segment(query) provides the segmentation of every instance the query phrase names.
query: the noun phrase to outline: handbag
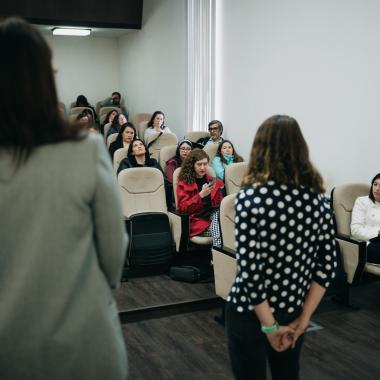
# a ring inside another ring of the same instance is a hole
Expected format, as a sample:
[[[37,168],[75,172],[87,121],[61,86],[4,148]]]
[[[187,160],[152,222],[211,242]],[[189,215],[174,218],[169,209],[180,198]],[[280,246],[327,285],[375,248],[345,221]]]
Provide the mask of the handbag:
[[[194,283],[199,281],[201,277],[201,273],[199,268],[192,266],[187,266],[183,265],[185,266],[174,266],[170,268],[169,274],[170,278],[177,281],[181,281],[185,282]]]

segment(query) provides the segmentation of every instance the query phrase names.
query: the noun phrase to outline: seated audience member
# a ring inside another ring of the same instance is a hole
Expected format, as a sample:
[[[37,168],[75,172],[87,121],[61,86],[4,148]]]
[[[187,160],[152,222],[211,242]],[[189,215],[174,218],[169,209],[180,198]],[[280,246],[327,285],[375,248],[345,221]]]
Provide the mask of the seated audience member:
[[[114,117],[112,121],[111,126],[108,131],[107,136],[107,137],[112,134],[115,133],[119,133],[121,126],[127,123],[127,119],[125,115],[121,113],[120,113],[115,116]]]
[[[179,212],[189,214],[190,216],[190,237],[198,235],[213,237],[213,245],[221,247],[221,239],[219,225],[219,206],[223,197],[222,190],[224,183],[220,180],[207,175],[207,170],[209,163],[209,158],[206,152],[200,149],[193,149],[184,161],[178,179],[177,190],[177,200]]]
[[[225,169],[230,163],[240,162],[244,161],[242,157],[236,153],[235,149],[232,143],[228,140],[224,140],[221,144],[220,142],[215,158],[213,160],[211,165],[214,170],[216,174],[216,177],[224,181],[224,175]]]
[[[129,122],[127,122],[121,126],[121,128],[115,141],[111,143],[109,149],[112,160],[113,159],[115,151],[121,148],[125,148],[129,147],[130,143],[137,137],[135,128],[133,124]]]
[[[356,199],[352,213],[351,226],[351,233],[353,237],[360,240],[364,240],[368,242],[367,251],[367,261],[373,263],[380,264],[380,172],[371,180],[371,188],[368,196],[363,196]],[[375,239],[374,242],[370,240]]]
[[[182,163],[187,157],[192,149],[192,145],[191,141],[187,140],[183,140],[179,142],[177,147],[175,156],[170,159],[166,162],[165,172],[165,176],[168,183],[172,184],[173,182],[173,174],[176,169],[182,165]]]
[[[166,126],[164,125],[165,117],[164,113],[160,111],[155,111],[151,117],[147,125],[147,129],[145,130],[144,137],[145,143],[150,135],[157,135],[160,133],[171,133],[170,129]]]
[[[108,112],[104,120],[103,124],[101,124],[101,133],[104,134],[104,130],[106,125],[109,124],[111,124],[115,116],[119,114],[118,113],[117,110],[112,110]]]
[[[223,132],[223,126],[221,122],[217,120],[213,120],[208,124],[208,128],[210,135],[210,137],[206,137],[200,138],[196,143],[200,146],[198,147],[203,147],[210,144],[220,144],[223,140],[222,134]]]
[[[118,92],[116,91],[111,94],[111,97],[109,97],[101,101],[101,107],[107,107],[112,106],[120,108],[123,114],[128,115],[126,108],[121,99],[121,94]]]
[[[173,194],[173,174],[176,169],[181,166],[183,161],[185,160],[192,149],[192,142],[188,140],[184,139],[178,143],[175,156],[170,159],[166,162],[165,171],[165,185],[166,197],[167,205],[169,209],[175,209]]]
[[[136,139],[129,145],[128,150],[127,157],[123,159],[120,163],[117,173],[119,174],[121,170],[130,168],[143,167],[154,167],[162,171],[162,170],[159,164],[155,159],[150,157],[150,154],[144,142],[140,139]]]
[[[99,122],[98,117],[95,111],[94,107],[92,107],[89,103],[87,99],[84,95],[79,95],[76,100],[75,107],[85,107],[90,108],[93,112],[94,120],[97,125],[99,125]]]

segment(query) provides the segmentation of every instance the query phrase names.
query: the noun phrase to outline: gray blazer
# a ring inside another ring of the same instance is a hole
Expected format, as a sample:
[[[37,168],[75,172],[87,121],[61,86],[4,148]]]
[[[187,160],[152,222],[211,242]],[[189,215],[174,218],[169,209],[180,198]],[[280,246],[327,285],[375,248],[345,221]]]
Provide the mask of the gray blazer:
[[[122,220],[121,207],[116,180],[107,151],[101,138],[91,135],[80,141],[46,145],[36,149],[27,161],[16,169],[8,153],[0,150],[0,365],[0,379],[5,380],[55,380],[96,379],[118,380],[127,378],[127,356],[117,310],[111,288],[118,285],[125,256],[127,240]]]

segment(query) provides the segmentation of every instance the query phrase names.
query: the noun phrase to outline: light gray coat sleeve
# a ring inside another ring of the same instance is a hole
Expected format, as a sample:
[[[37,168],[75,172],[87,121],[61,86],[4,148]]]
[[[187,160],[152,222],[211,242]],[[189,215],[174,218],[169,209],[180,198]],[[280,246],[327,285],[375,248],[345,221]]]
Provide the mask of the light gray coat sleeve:
[[[125,227],[123,219],[120,195],[115,175],[111,165],[110,157],[104,146],[104,143],[100,138],[96,140],[96,147],[94,160],[96,173],[95,174],[96,181],[92,207],[93,213],[95,242],[99,264],[111,287],[116,287],[119,283],[125,259],[128,237],[125,231]]]

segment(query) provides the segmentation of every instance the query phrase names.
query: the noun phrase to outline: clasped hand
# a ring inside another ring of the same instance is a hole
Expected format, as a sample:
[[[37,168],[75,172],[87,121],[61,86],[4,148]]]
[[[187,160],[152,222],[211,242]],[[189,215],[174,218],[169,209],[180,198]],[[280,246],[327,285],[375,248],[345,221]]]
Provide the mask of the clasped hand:
[[[308,325],[308,321],[305,321],[300,318],[293,321],[286,326],[279,326],[279,328],[276,332],[267,334],[268,340],[274,350],[280,352],[284,351],[291,347],[294,348],[297,340],[304,332]]]

